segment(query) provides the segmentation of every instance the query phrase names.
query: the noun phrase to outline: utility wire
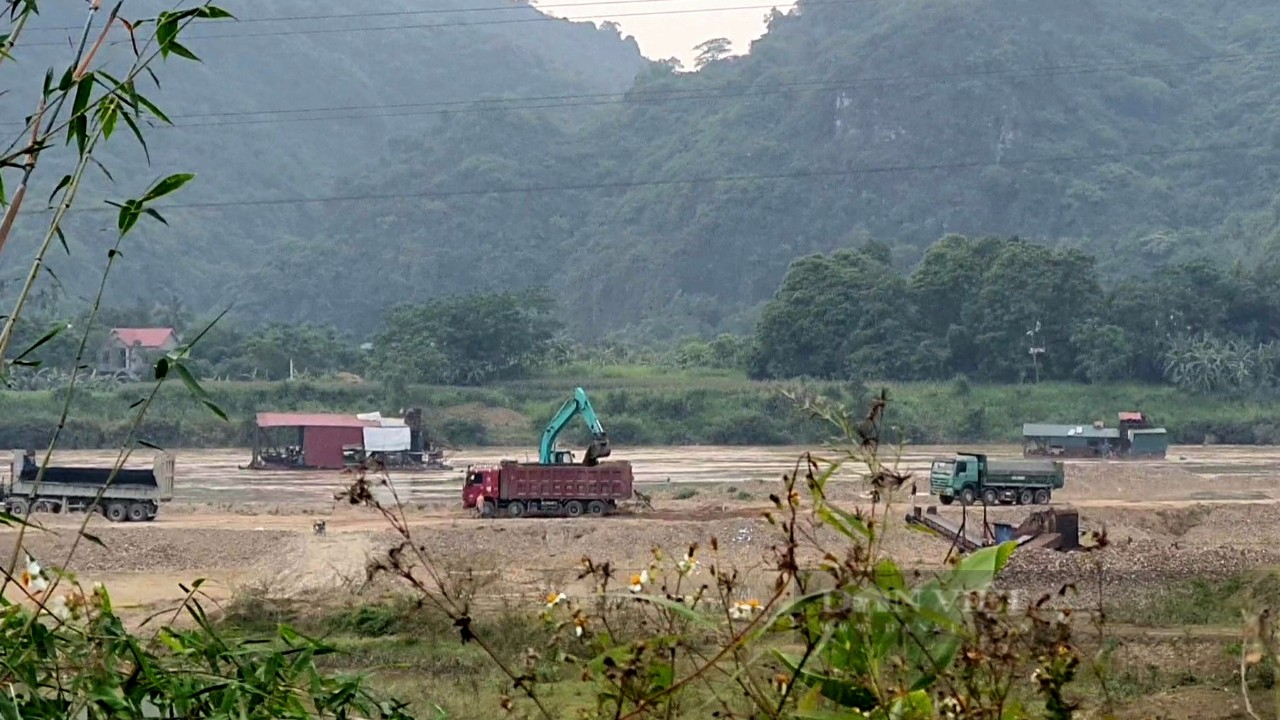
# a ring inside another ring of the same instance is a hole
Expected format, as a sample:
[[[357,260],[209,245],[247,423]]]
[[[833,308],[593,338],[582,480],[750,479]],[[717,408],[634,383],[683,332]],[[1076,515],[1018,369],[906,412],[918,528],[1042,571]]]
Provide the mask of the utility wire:
[[[1190,154],[1265,151],[1275,151],[1275,146],[1235,144],[1147,150],[1121,153],[1064,155],[1033,158],[944,163],[870,166],[851,168],[752,174],[732,174],[698,177],[606,182],[592,182],[533,186],[418,192],[354,194],[304,198],[252,199],[237,201],[198,202],[157,205],[157,210],[242,208],[411,199],[441,199],[458,197],[532,194],[573,191],[632,189],[638,188],[784,180],[840,178],[871,175],[965,170],[995,167],[1015,167],[1042,164],[1089,162],[1109,162],[1123,159],[1165,157]],[[116,212],[115,208],[89,208],[81,207],[71,212]]]
[[[441,23],[407,24],[388,26],[298,29],[294,30],[219,34],[185,34],[182,39],[190,41],[213,39],[297,36],[308,35],[441,28],[466,27],[548,22],[558,22],[609,21],[617,18],[663,16],[754,10],[769,10],[784,6],[780,3],[769,4],[636,12],[632,13],[615,13],[576,17],[572,19],[539,14],[533,17]],[[848,5],[865,0],[806,0],[806,5]],[[64,46],[64,41],[21,43],[20,47]],[[321,15],[314,19],[322,19]]]
[[[574,9],[600,6],[639,5],[679,2],[681,0],[593,0],[589,2],[573,3],[542,3],[522,4],[514,1],[506,4],[483,7],[457,8],[440,8],[421,10],[383,11],[337,14],[236,18],[236,24],[353,19],[376,17],[405,17],[483,12],[522,11],[531,9],[540,11],[548,9]],[[79,30],[80,26],[48,26],[44,27],[27,27],[26,31],[70,31]]]
[[[569,108],[589,106],[754,97],[803,92],[853,90],[863,86],[892,86],[925,81],[945,81],[968,78],[997,77],[1032,79],[1113,72],[1153,71],[1190,67],[1211,62],[1230,62],[1280,56],[1280,50],[1202,56],[1167,62],[1138,62],[1078,63],[1014,69],[1002,68],[852,78],[846,81],[803,81],[778,83],[763,87],[747,84],[730,84],[684,90],[635,90],[607,93],[587,93],[437,102],[346,105],[252,111],[230,111],[171,115],[176,127],[201,127],[370,118],[399,117],[522,110]],[[316,117],[284,117],[292,115],[332,112],[356,113],[343,115]],[[19,121],[7,121],[0,125],[26,125]],[[178,122],[187,119],[209,120],[205,122]]]

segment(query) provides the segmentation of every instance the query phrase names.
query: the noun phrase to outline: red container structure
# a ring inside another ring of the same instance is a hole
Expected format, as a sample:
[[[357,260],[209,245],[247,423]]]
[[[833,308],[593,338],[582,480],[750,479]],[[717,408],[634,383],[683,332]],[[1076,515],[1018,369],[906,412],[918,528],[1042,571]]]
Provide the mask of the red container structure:
[[[344,449],[348,447],[363,448],[364,428],[380,426],[377,421],[362,420],[350,415],[322,414],[257,413],[256,420],[255,443],[250,467],[256,469],[341,469],[345,467]]]
[[[463,488],[463,503],[466,508],[479,508],[484,516],[503,515],[517,517],[531,514],[574,517],[586,514],[599,516],[616,511],[617,502],[631,498],[633,489],[633,474],[630,462],[606,462],[591,466],[564,464],[526,464],[506,461],[495,467],[468,467],[466,483]]]

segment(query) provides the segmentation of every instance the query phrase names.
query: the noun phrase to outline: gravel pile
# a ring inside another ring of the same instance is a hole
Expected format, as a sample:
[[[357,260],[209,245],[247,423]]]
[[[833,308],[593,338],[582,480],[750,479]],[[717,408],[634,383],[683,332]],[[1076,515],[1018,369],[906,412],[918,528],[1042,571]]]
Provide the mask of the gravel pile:
[[[1053,592],[1063,585],[1073,583],[1081,589],[1096,588],[1100,573],[1104,590],[1123,592],[1147,589],[1193,579],[1215,580],[1234,577],[1256,566],[1280,563],[1280,552],[1258,548],[1235,548],[1222,546],[1209,548],[1185,547],[1153,541],[1134,541],[1114,544],[1100,551],[1067,553],[1045,550],[1022,550],[1015,553],[997,581],[999,587],[1034,592]]]
[[[169,530],[145,527],[94,527],[88,531],[102,540],[104,547],[82,538],[71,562],[71,571],[99,573],[132,572],[191,572],[210,569],[261,570],[292,556],[300,537],[296,533],[285,531],[257,531],[202,529]],[[65,561],[76,531],[60,528],[58,536],[30,531],[25,541],[26,548],[46,565],[59,565]],[[0,539],[0,556],[8,560],[17,534],[5,533]]]

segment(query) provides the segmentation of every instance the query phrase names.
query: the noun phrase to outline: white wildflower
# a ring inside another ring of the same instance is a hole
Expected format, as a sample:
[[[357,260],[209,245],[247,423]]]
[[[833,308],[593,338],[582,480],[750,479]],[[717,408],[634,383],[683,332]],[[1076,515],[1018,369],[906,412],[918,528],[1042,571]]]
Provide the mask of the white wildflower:
[[[753,599],[745,601],[735,601],[728,612],[733,619],[745,619],[751,617],[760,610],[761,606],[760,601]]]
[[[694,557],[692,553],[687,553],[681,561],[677,564],[677,568],[682,576],[686,576],[694,574],[697,570],[699,566],[698,560]]]
[[[555,607],[566,600],[567,596],[562,592],[558,593],[551,593],[547,595],[545,599],[547,608],[550,609]]]
[[[643,591],[645,585],[647,585],[650,581],[650,577],[648,571],[646,570],[638,574],[634,574],[631,576],[631,580],[629,588],[632,593],[639,593]]]
[[[26,565],[21,574],[19,579],[22,587],[32,594],[38,594],[44,592],[48,587],[48,582],[39,563],[28,555],[26,558]]]

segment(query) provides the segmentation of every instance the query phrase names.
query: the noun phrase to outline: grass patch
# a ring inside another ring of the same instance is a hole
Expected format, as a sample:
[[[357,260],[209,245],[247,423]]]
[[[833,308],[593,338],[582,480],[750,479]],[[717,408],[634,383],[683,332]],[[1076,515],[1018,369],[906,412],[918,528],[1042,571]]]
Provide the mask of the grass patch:
[[[242,447],[251,444],[254,414],[261,411],[378,412],[393,414],[406,407],[422,407],[432,435],[466,446],[489,445],[532,446],[541,428],[576,386],[586,387],[616,445],[726,444],[731,445],[809,444],[827,440],[830,430],[798,410],[780,391],[800,390],[861,408],[868,392],[880,389],[883,383],[811,382],[754,382],[733,371],[575,364],[535,378],[483,387],[408,386],[394,397],[379,383],[351,384],[325,381],[208,383],[207,390],[233,421],[222,423],[180,386],[163,387],[142,429],[143,438],[165,447]],[[1266,444],[1280,442],[1280,405],[1268,397],[1206,396],[1189,403],[1185,393],[1170,387],[1131,384],[1099,385],[1044,383],[1036,385],[985,385],[968,382],[888,383],[891,400],[886,423],[905,429],[906,439],[915,444],[1018,441],[1023,422],[1086,423],[1100,418],[1114,424],[1117,411],[1139,408],[1167,427],[1176,443]],[[128,385],[110,389],[80,389],[60,446],[68,448],[116,447],[125,436],[129,407],[149,388]],[[37,447],[46,445],[62,406],[63,390],[46,391],[0,391],[0,443],[12,447]],[[585,427],[568,427],[563,442],[581,445],[589,441]]]
[[[1243,575],[1223,580],[1208,580],[1198,579],[1176,583],[1108,610],[1108,621],[1116,623],[1146,627],[1227,626],[1240,625],[1243,613],[1255,612],[1280,597],[1280,570],[1271,568],[1253,570]]]

